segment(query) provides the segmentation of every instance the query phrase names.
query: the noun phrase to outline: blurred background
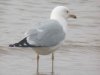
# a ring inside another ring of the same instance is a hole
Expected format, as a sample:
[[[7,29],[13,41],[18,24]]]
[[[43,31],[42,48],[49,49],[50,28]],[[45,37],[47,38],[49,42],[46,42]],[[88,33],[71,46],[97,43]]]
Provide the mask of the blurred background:
[[[68,21],[69,25],[67,26],[69,27],[67,35],[66,41],[62,47],[55,53],[55,64],[54,68],[55,72],[55,75],[100,75],[100,0],[0,0],[0,75],[36,75],[36,55],[32,49],[28,48],[29,49],[15,48],[8,48],[8,44],[14,43],[18,41],[24,37],[24,33],[34,26],[37,23],[44,20],[49,19],[50,15],[51,12],[53,8],[59,5],[62,5],[68,7],[72,13],[76,14],[77,18],[76,20],[70,19]],[[41,66],[40,71],[41,69],[40,75],[51,75],[50,70],[51,72],[50,66],[51,68],[51,62],[50,58],[48,59],[49,55],[46,59],[46,57],[43,57],[41,60]]]

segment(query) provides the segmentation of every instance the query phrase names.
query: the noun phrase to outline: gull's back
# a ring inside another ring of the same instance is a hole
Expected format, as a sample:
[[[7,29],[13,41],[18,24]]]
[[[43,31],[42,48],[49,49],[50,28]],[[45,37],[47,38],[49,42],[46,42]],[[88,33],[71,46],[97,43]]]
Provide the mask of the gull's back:
[[[57,21],[53,20],[47,20],[47,21],[39,23],[40,24],[35,25],[35,27],[29,31],[28,31],[27,35],[27,39],[28,43],[30,43],[32,45],[46,47],[56,46],[57,45],[61,42],[62,42],[63,39],[64,41],[65,35],[65,34],[62,27]]]

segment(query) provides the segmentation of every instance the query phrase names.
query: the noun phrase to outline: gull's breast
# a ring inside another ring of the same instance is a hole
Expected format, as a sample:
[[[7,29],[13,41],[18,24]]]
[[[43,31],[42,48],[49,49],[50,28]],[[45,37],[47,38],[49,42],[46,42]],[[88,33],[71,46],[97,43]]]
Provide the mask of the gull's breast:
[[[52,53],[58,49],[59,47],[59,45],[52,47],[41,47],[33,48],[33,49],[37,54],[44,55],[48,55]]]

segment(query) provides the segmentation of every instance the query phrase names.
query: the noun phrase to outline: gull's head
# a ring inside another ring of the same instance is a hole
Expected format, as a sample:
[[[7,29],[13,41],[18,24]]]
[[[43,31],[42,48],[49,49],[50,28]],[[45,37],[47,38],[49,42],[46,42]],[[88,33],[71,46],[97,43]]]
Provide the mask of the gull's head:
[[[58,6],[54,8],[51,13],[50,19],[55,19],[53,20],[62,19],[75,18],[76,20],[76,16],[75,15],[70,13],[70,11],[67,7],[63,6]]]

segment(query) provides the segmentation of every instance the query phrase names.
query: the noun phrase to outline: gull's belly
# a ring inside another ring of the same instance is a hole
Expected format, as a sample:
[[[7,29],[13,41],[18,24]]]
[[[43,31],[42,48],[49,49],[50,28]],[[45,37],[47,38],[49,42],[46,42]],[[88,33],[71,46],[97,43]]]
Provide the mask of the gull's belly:
[[[43,47],[33,48],[34,51],[38,54],[43,55],[47,55],[52,53],[58,49],[58,47],[56,46],[54,47]]]
[[[55,46],[51,47],[41,47],[33,48],[34,51],[38,54],[43,55],[47,55],[52,53],[60,48],[63,44],[65,40],[65,38],[62,42]]]

